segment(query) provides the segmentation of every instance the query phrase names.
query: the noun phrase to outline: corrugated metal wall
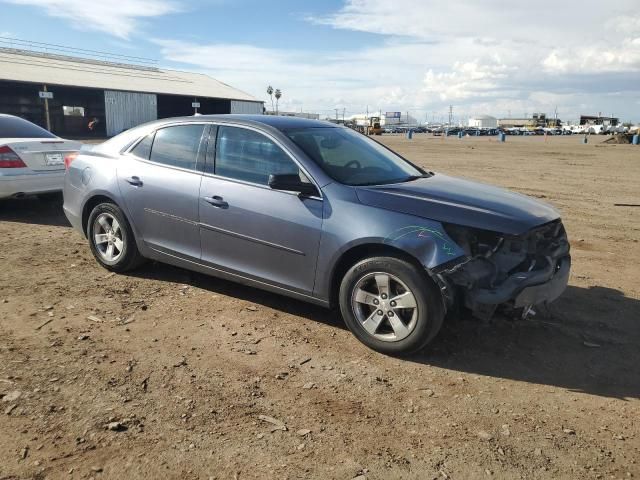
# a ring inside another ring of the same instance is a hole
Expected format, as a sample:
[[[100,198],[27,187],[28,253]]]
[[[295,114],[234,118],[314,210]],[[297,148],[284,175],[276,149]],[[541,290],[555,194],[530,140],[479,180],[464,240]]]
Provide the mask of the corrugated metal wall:
[[[263,114],[263,102],[257,102],[243,101],[231,100],[231,114]]]
[[[116,91],[105,90],[105,104],[106,132],[107,136],[114,136],[128,129],[143,123],[157,119],[157,99],[155,94],[140,93]]]

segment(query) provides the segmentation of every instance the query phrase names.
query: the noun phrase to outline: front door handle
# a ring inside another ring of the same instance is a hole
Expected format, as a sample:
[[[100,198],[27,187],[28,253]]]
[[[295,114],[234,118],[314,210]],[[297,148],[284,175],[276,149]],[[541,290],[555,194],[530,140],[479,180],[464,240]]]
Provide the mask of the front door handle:
[[[222,197],[218,196],[205,196],[207,197],[203,197],[203,200],[215,207],[220,208],[228,208],[229,204],[225,201],[224,201]]]
[[[129,184],[136,187],[140,187],[143,186],[143,182],[141,180],[138,176],[132,176],[125,179]]]

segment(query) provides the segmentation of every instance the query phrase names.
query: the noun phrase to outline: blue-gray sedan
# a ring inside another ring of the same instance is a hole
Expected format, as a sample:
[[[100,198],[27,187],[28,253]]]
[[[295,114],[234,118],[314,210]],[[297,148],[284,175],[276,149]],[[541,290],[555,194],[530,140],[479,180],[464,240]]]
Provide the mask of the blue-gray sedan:
[[[570,268],[569,243],[558,214],[551,206],[517,193],[424,170],[370,138],[332,123],[287,117],[223,115],[165,119],[131,129],[102,144],[65,158],[64,210],[71,224],[86,236],[97,262],[116,273],[132,269],[148,258],[247,284],[329,307],[338,306],[348,327],[358,339],[375,350],[392,354],[413,352],[423,347],[438,333],[446,313],[464,307],[480,318],[490,318],[499,306],[526,313],[536,304],[552,301],[566,289]]]

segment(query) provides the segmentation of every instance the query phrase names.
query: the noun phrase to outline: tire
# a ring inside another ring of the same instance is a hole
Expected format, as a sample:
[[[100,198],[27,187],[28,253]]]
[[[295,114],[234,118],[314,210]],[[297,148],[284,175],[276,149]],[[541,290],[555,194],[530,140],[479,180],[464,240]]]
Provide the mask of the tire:
[[[341,283],[339,293],[340,310],[347,326],[360,341],[372,349],[385,354],[396,355],[407,355],[423,349],[438,333],[443,323],[444,311],[441,293],[435,284],[423,270],[404,260],[393,257],[372,257],[360,261],[348,270]],[[389,281],[383,280],[385,275]]]
[[[97,205],[92,211],[89,217],[86,228],[92,254],[101,266],[111,271],[118,272],[125,272],[137,268],[144,260],[137,247],[133,232],[123,212],[116,204],[107,202]]]

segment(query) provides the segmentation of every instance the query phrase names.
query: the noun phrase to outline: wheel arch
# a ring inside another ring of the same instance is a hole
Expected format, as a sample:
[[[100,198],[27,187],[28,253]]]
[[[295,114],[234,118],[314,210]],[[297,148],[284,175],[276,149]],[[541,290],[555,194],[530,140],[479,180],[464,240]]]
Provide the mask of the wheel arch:
[[[338,297],[340,286],[342,279],[348,270],[358,262],[366,258],[378,256],[387,256],[397,258],[408,262],[425,272],[425,278],[429,278],[426,268],[417,258],[403,250],[387,244],[377,243],[365,243],[354,246],[343,252],[334,265],[330,279],[328,297],[329,295],[329,303],[332,308],[338,306]]]
[[[94,208],[98,205],[106,202],[115,204],[122,211],[130,226],[131,222],[125,210],[120,206],[116,200],[109,196],[103,193],[97,193],[88,199],[83,206],[82,213],[82,228],[86,238],[87,234],[88,228],[88,223],[89,217]]]

